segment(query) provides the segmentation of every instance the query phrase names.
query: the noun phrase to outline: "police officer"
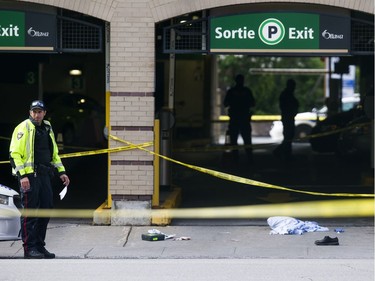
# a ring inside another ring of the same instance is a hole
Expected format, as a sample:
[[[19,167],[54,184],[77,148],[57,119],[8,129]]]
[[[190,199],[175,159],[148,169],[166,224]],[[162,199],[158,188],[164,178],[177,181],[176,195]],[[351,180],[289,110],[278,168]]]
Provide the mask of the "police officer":
[[[252,132],[251,123],[251,114],[252,116],[251,108],[255,106],[255,100],[252,92],[249,87],[244,86],[244,76],[241,74],[237,74],[235,78],[236,85],[228,90],[224,99],[224,106],[229,107],[228,114],[230,118],[229,122],[229,126],[230,144],[235,147],[237,144],[239,134],[241,134],[245,145],[247,145],[246,152],[248,159],[249,163],[252,164],[252,150],[251,146],[252,142],[251,136]],[[238,150],[233,150],[233,156],[235,161],[238,161]]]
[[[22,205],[24,209],[49,209],[53,208],[53,196],[51,182],[52,176],[57,172],[64,185],[68,186],[70,181],[65,172],[65,169],[58,154],[58,149],[50,122],[43,120],[46,114],[46,108],[42,100],[36,100],[31,103],[29,112],[30,116],[16,127],[13,133],[10,146],[10,160],[13,170],[19,181]],[[21,229],[25,258],[39,259],[43,258],[50,259],[55,258],[55,254],[49,252],[45,247],[45,241],[47,226],[50,218],[45,217],[30,217],[26,214],[21,217]]]
[[[282,142],[273,152],[275,156],[283,160],[288,161],[292,160],[292,143],[294,138],[295,132],[295,116],[297,115],[299,106],[299,102],[294,94],[296,86],[296,83],[294,79],[288,79],[287,82],[286,87],[281,93],[279,97],[279,106],[281,113],[281,119],[283,126],[283,134],[284,138]]]

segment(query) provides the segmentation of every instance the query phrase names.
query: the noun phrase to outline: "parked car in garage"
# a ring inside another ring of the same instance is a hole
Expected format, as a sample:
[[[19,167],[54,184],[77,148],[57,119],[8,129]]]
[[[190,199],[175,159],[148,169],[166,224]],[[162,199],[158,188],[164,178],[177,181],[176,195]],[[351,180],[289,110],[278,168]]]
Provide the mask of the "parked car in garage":
[[[295,117],[295,141],[300,141],[305,142],[309,140],[307,137],[311,132],[312,128],[316,126],[318,120],[320,121],[324,120],[327,115],[328,111],[327,107],[325,105],[319,109],[315,108],[310,112],[306,112],[298,113]],[[342,112],[348,111],[356,107],[360,102],[360,94],[356,94],[352,96],[342,98],[341,109]],[[283,141],[283,126],[281,121],[274,121],[272,125],[269,133],[271,137],[274,141]]]
[[[359,124],[369,123],[370,120],[365,116],[364,111],[360,108],[355,108],[348,111],[342,112],[328,117],[324,120],[318,123],[311,131],[312,137],[310,143],[313,151],[323,153],[330,152],[334,152],[338,154],[343,153],[347,153],[349,148],[354,145],[358,137],[366,137],[365,134],[369,133],[369,129],[364,128]]]
[[[20,200],[19,195],[17,192],[10,188],[1,184],[0,185],[0,241],[17,240],[21,239],[20,234],[20,220],[21,214],[18,208]]]
[[[327,107],[325,106],[319,109],[313,109],[312,112],[306,112],[298,113],[295,117],[295,141],[305,142],[309,140],[306,137],[310,134],[312,129],[316,125],[317,119],[322,120],[326,117]],[[270,135],[273,141],[283,141],[283,125],[281,121],[274,121],[269,132]]]
[[[372,132],[372,125],[371,121],[367,116],[363,115],[353,120],[348,123],[348,130],[342,131],[338,139],[337,148],[337,152],[339,156],[347,158],[352,157],[370,157],[371,153],[371,147],[373,139]]]
[[[63,144],[66,149],[66,146],[89,148],[100,148],[105,147],[105,139],[103,131],[105,126],[105,108],[92,98],[81,94],[57,94],[53,95],[46,95],[45,100],[47,108],[47,113],[46,117],[52,124],[57,141]]]

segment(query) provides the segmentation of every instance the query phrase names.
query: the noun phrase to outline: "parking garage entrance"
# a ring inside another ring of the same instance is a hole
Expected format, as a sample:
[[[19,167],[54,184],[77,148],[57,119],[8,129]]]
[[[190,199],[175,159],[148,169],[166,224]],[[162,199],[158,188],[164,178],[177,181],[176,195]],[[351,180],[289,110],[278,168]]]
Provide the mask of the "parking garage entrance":
[[[329,79],[335,75],[341,77],[354,65],[357,70],[356,91],[364,98],[373,82],[373,20],[371,15],[340,9],[324,7],[324,15],[318,6],[310,5],[289,6],[283,5],[274,8],[275,12],[265,5],[256,5],[252,4],[239,7],[227,7],[189,14],[159,24],[157,28],[158,38],[162,38],[157,46],[157,67],[156,110],[167,106],[175,113],[175,122],[173,144],[175,152],[173,156],[205,167],[223,170],[221,154],[207,154],[209,146],[220,144],[219,140],[225,133],[225,113],[222,106],[223,96],[237,71],[244,71],[248,77],[250,88],[257,86],[255,76],[266,75],[276,75],[286,77],[300,75],[305,70],[297,63],[282,69],[270,68],[271,62],[277,62],[278,58],[307,60],[311,58],[322,62],[320,69],[310,69],[321,73],[310,74],[324,77],[318,86],[321,87],[321,103],[327,96],[341,102],[342,94],[342,80]],[[297,144],[297,149],[302,146],[300,150],[302,162],[308,165],[302,174],[296,165],[284,166],[265,154],[267,148],[260,149],[258,167],[238,167],[230,172],[240,172],[244,176],[267,182],[274,180],[282,184],[321,189],[336,188],[343,183],[335,176],[344,170],[353,177],[351,183],[367,190],[371,184],[363,183],[363,178],[370,168],[369,164],[361,167],[361,171],[351,172],[345,161],[332,154],[316,154],[303,144]],[[186,172],[174,167],[175,183],[188,186],[183,191],[187,191],[191,206],[206,206],[210,200],[223,190],[216,187],[224,185],[214,181],[210,185],[211,189],[206,190],[200,181],[207,183],[192,172]],[[228,198],[233,199],[238,204],[243,203],[254,194],[235,193],[236,187],[224,195],[219,204],[230,204]],[[218,61],[231,54],[234,62],[237,58],[238,68],[219,68]],[[262,117],[269,118],[271,114],[265,110],[252,117],[261,118],[253,121],[253,128],[265,121]],[[262,66],[257,69],[258,73],[248,73],[259,58],[268,58]],[[276,103],[283,84],[273,90]],[[331,157],[326,167],[319,161],[325,157]],[[329,61],[334,57],[339,59],[339,63],[332,65]],[[308,159],[316,156],[317,162],[309,162]],[[259,88],[268,89],[266,81]],[[262,194],[257,197],[268,198],[268,194]],[[259,134],[264,134],[268,131],[259,129]],[[269,102],[264,108],[275,106]],[[292,195],[285,200],[295,200]],[[307,98],[307,94],[301,94],[301,98]],[[336,172],[329,173],[332,166]],[[310,91],[314,90],[314,83],[310,87]],[[196,188],[195,192],[188,193]]]
[[[47,108],[46,119],[50,120],[59,144],[62,157],[69,152],[84,151],[107,147],[107,142],[103,134],[105,123],[105,47],[104,43],[105,25],[103,21],[66,10],[40,5],[23,5],[15,3],[12,7],[0,5],[0,23],[1,27],[0,42],[0,58],[2,65],[0,72],[0,91],[2,95],[2,109],[0,115],[0,160],[8,160],[10,137],[16,125],[28,117],[28,112],[31,101],[38,99],[44,100]],[[70,158],[63,160],[72,182],[69,196],[60,202],[56,196],[56,207],[95,208],[103,202],[107,195],[107,155]],[[0,171],[1,184],[7,185],[17,190],[17,182],[11,175],[11,167],[7,164],[2,164]],[[60,187],[56,181],[56,192]]]

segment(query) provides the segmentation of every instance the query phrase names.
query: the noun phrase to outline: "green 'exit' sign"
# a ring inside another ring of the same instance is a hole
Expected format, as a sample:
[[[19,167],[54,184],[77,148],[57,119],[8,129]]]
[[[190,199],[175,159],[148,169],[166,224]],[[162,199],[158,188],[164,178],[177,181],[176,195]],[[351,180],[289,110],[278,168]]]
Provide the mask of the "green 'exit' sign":
[[[346,17],[341,17],[307,13],[254,13],[214,17],[210,18],[210,52],[215,53],[232,53],[236,52],[241,53],[314,53],[318,54],[323,53],[334,53],[343,54],[349,52],[350,40],[350,19]]]

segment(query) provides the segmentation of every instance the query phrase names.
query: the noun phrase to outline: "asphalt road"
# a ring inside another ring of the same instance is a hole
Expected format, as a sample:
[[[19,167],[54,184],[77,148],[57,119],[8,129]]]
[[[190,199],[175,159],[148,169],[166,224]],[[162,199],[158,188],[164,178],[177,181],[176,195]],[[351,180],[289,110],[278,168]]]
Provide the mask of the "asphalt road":
[[[277,281],[299,281],[303,280],[326,281],[351,281],[355,280],[374,281],[374,272],[367,270],[373,266],[373,260],[359,259],[326,260],[272,259],[238,259],[234,260],[222,259],[165,259],[161,260],[155,259],[110,260],[106,259],[88,260],[63,260],[0,260],[1,269],[0,276],[1,281],[37,281],[52,280],[56,281],[77,280],[82,281],[105,280],[121,280],[144,281],[155,280],[172,281],[206,281],[210,280],[221,281],[236,280]]]

